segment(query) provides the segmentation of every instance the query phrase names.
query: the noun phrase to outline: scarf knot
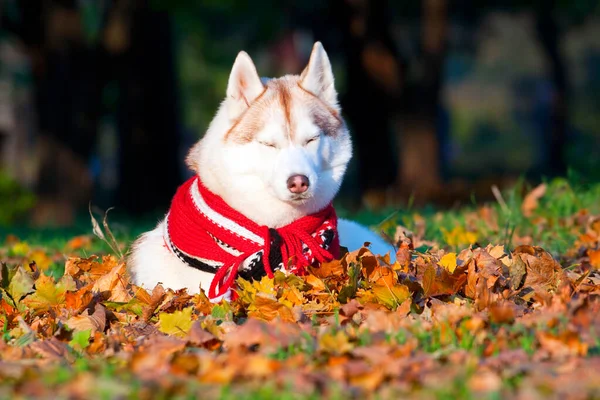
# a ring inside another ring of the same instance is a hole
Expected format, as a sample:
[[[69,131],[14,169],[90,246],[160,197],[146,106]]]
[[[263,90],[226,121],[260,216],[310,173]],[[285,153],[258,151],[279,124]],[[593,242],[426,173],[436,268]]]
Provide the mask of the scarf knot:
[[[207,189],[196,175],[187,181],[177,190],[166,218],[165,243],[174,254],[188,266],[207,272],[215,274],[208,292],[209,299],[216,299],[224,295],[234,286],[238,275],[248,280],[255,279],[259,280],[265,275],[272,278],[275,271],[281,269],[300,275],[304,275],[309,266],[316,266],[339,257],[340,247],[337,232],[337,216],[331,203],[319,212],[301,218],[285,226],[276,229],[259,225],[232,208],[218,196]]]

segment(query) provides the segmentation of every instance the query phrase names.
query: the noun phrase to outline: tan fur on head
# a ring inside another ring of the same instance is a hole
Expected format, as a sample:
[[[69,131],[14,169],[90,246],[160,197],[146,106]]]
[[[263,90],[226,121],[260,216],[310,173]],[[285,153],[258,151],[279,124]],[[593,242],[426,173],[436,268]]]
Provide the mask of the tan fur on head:
[[[337,111],[320,99],[316,95],[302,87],[302,79],[298,76],[285,76],[285,77],[269,80],[266,85],[265,89],[254,101],[246,111],[242,113],[225,135],[223,140],[231,140],[241,143],[246,143],[252,141],[255,135],[265,124],[265,120],[269,118],[269,109],[277,108],[282,110],[285,121],[285,134],[290,140],[294,139],[297,122],[293,111],[294,107],[311,107],[310,116],[314,123],[327,135],[335,135],[342,125],[342,121]]]

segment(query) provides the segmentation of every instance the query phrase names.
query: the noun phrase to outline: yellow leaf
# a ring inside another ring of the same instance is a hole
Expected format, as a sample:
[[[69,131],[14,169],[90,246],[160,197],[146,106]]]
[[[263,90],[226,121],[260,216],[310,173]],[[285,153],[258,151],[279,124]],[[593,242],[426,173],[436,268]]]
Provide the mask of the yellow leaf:
[[[444,236],[444,240],[451,246],[455,246],[468,245],[473,244],[477,242],[477,237],[476,233],[468,231],[463,227],[458,226],[450,231],[448,231],[443,228],[442,229]]]
[[[438,265],[439,265],[444,268],[452,274],[455,270],[457,266],[457,257],[456,253],[448,253],[442,257],[438,263]]]
[[[25,256],[29,253],[30,249],[30,248],[27,242],[19,242],[15,244],[14,244],[11,250],[16,255],[21,256]]]
[[[48,269],[52,263],[52,259],[43,251],[41,250],[36,250],[32,252],[31,253],[28,257],[30,261],[35,261],[35,262],[39,269],[44,270]]]
[[[349,341],[348,337],[345,332],[341,330],[335,333],[330,332],[323,334],[320,338],[319,342],[319,346],[320,350],[329,353],[336,354],[340,355],[351,351],[353,348],[352,344]]]
[[[7,289],[10,294],[14,300],[18,303],[22,297],[31,292],[33,292],[34,281],[31,277],[25,270],[22,266],[19,266],[15,274],[12,279],[11,279]]]
[[[70,275],[66,275],[61,278],[59,282],[55,283],[53,278],[52,278],[43,274],[42,273],[35,283],[36,292],[22,300],[29,307],[35,310],[47,310],[54,306],[64,305],[63,304],[66,300],[66,292],[69,290],[76,290],[75,283]]]
[[[265,276],[259,281],[254,280],[250,282],[240,277],[237,281],[239,289],[238,292],[241,301],[247,304],[253,302],[257,294],[260,293],[264,296],[274,299],[276,298],[276,292],[274,288],[274,280],[268,277],[269,276]]]
[[[379,302],[384,305],[391,309],[395,309],[407,299],[411,295],[407,286],[400,284],[398,284],[390,287],[388,286],[378,286],[380,285],[373,286],[373,292]]]
[[[159,314],[159,330],[164,333],[180,337],[184,337],[189,331],[192,325],[192,315],[193,307],[188,307],[180,311],[176,311],[170,314],[164,312]]]
[[[293,306],[302,305],[304,301],[304,297],[302,293],[295,287],[291,287],[285,289],[279,301],[280,302],[288,307],[292,308]]]

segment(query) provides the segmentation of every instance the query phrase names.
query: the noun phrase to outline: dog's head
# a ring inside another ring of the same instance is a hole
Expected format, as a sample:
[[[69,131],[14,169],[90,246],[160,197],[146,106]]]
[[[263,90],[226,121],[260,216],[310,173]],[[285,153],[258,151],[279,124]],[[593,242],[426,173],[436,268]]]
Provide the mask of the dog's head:
[[[268,80],[261,80],[251,59],[245,52],[240,52],[235,61],[228,82],[227,95],[204,137],[190,152],[187,159],[188,165],[199,174],[205,185],[234,208],[260,224],[276,227],[284,225],[298,218],[318,211],[331,202],[339,189],[352,152],[350,137],[339,108],[330,61],[321,44],[317,41],[313,48],[308,65],[300,76],[289,76]]]

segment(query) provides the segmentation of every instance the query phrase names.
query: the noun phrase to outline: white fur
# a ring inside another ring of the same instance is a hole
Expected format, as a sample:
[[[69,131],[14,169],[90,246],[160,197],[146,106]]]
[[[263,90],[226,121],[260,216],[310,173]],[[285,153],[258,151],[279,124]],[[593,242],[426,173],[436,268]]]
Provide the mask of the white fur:
[[[277,228],[288,224],[306,215],[319,211],[332,201],[340,187],[348,163],[352,155],[351,140],[347,129],[343,123],[334,135],[324,134],[312,119],[311,114],[318,107],[339,112],[330,62],[321,44],[316,42],[309,63],[300,77],[284,77],[273,82],[286,85],[294,100],[287,116],[283,107],[275,105],[261,109],[261,126],[249,141],[232,140],[225,137],[232,128],[245,123],[243,115],[258,97],[273,95],[269,81],[261,81],[249,56],[242,51],[236,59],[228,82],[227,95],[203,138],[189,153],[188,162],[208,189],[217,194],[232,207],[259,224]],[[128,264],[135,284],[151,290],[158,282],[173,289],[187,288],[190,293],[197,293],[200,288],[207,290],[214,275],[191,268],[179,260],[166,246],[163,239],[164,220],[153,230],[144,234],[134,243]],[[374,253],[382,255],[389,252],[394,257],[393,247],[367,228],[350,221],[340,220],[338,229],[342,245],[354,250],[369,242]],[[309,190],[301,195],[291,193],[287,187],[287,179],[294,174],[307,175],[310,183]],[[295,134],[284,134],[292,128]]]

